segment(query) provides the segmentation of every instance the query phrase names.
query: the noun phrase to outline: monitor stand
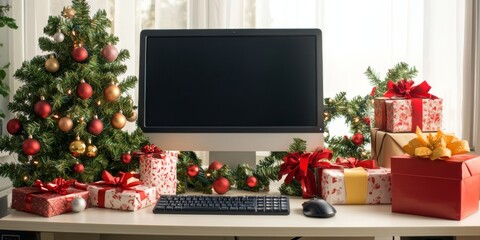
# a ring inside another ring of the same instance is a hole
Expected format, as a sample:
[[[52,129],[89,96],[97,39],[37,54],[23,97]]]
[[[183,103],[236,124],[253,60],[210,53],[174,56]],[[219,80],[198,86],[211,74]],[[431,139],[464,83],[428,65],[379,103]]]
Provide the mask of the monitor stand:
[[[253,168],[255,168],[256,164],[256,152],[254,151],[238,151],[240,152],[232,151],[210,151],[209,154],[209,163],[214,162],[212,161],[217,161],[223,164],[224,165],[228,165],[230,169],[235,170],[238,164],[245,163],[246,163]]]

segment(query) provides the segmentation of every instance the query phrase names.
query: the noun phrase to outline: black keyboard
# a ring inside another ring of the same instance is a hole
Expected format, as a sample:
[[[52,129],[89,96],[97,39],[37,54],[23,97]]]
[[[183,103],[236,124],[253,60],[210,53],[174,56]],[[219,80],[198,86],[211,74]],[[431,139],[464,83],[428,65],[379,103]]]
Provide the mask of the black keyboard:
[[[161,214],[212,214],[235,215],[289,215],[290,211],[289,200],[287,196],[225,196],[203,195],[162,195],[158,200],[153,210],[154,213]]]

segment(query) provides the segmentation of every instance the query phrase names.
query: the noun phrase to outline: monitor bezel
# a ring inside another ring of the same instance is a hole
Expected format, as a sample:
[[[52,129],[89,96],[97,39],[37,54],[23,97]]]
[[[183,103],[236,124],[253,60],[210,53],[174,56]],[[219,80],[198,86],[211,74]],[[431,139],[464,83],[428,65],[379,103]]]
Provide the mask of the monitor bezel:
[[[200,29],[165,30],[161,29],[147,29],[141,31],[140,38],[140,57],[139,78],[138,125],[144,132],[149,133],[324,133],[323,102],[323,68],[322,45],[322,34],[320,29]],[[238,126],[233,127],[211,126],[206,127],[198,126],[146,126],[145,115],[145,107],[146,103],[145,92],[146,88],[145,79],[147,51],[148,51],[147,40],[150,37],[191,37],[196,37],[201,36],[205,37],[240,36],[264,36],[268,37],[281,36],[314,36],[316,41],[316,56],[317,64],[316,74],[317,78],[316,87],[317,120],[315,126],[262,126],[254,127],[250,126],[246,127]]]

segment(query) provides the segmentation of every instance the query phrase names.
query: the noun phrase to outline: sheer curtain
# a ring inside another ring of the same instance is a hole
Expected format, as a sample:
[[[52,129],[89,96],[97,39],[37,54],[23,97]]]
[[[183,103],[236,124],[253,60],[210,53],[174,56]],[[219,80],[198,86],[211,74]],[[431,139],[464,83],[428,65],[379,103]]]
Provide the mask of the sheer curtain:
[[[426,80],[432,85],[432,93],[444,99],[444,130],[457,133],[461,137],[472,131],[472,126],[462,132],[463,122],[469,122],[463,115],[469,109],[464,109],[462,103],[472,100],[462,98],[468,82],[464,82],[465,30],[465,3],[472,0],[427,0],[423,1],[409,0],[338,0],[334,1],[322,0],[145,0],[139,1],[103,0],[90,0],[92,13],[99,9],[107,9],[114,24],[111,30],[121,39],[117,47],[128,49],[132,58],[127,62],[128,70],[127,75],[138,75],[138,38],[141,29],[153,28],[319,28],[323,31],[324,85],[324,96],[332,96],[341,91],[346,91],[349,97],[368,94],[372,88],[363,73],[369,65],[383,78],[389,68],[402,60],[420,70],[415,82]],[[62,7],[72,4],[70,0],[45,0],[41,2],[24,0],[10,1],[13,7],[12,12],[21,28],[10,36],[12,71],[21,66],[21,62],[41,53],[38,47],[38,37],[43,35],[42,29],[46,24],[49,15],[60,14]],[[18,83],[10,76],[12,89],[18,88]],[[136,91],[131,91],[131,95],[136,98]]]
[[[211,0],[188,1],[188,16],[189,28],[233,28],[244,27],[267,28],[306,28],[317,27],[323,31],[324,77],[324,94],[328,97],[345,90],[350,97],[368,94],[372,88],[363,73],[369,65],[380,73],[380,77],[384,77],[389,68],[402,61],[416,67],[420,72],[414,80],[418,83],[426,79],[432,86],[432,93],[444,99],[444,129],[449,132],[453,132],[462,137],[463,113],[462,103],[465,27],[465,1],[441,0],[416,1],[412,0],[370,0],[364,1],[346,0],[328,1],[302,0],[298,1],[278,0],[237,1]]]

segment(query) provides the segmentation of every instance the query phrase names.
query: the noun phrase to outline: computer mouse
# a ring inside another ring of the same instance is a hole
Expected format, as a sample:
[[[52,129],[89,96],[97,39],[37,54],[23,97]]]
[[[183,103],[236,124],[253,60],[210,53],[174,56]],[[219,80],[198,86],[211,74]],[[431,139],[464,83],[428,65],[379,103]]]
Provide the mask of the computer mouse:
[[[305,202],[302,204],[303,208],[303,212],[305,216],[310,217],[324,218],[328,218],[332,217],[336,214],[336,210],[331,204],[327,202],[323,199],[319,199],[315,198]]]

